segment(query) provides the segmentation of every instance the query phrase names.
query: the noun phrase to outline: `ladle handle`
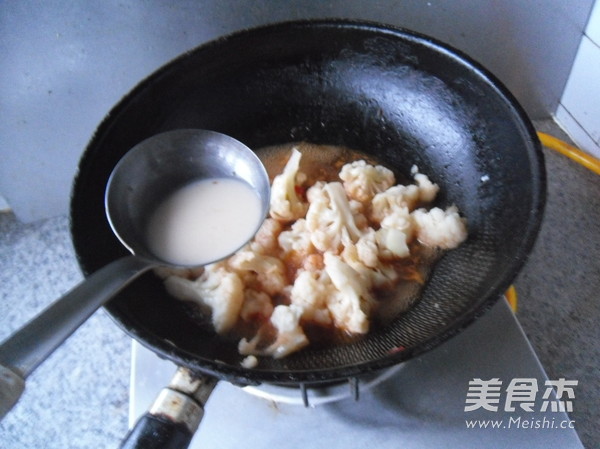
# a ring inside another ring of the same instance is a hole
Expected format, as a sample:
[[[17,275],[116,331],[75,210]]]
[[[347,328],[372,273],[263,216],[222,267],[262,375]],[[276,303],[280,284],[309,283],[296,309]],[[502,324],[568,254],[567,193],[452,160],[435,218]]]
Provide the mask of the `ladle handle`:
[[[31,321],[0,345],[0,420],[10,410],[23,391],[25,378],[59,346],[101,306],[132,280],[152,267],[152,263],[136,256],[128,256],[115,261],[97,271],[72,290],[56,301]]]

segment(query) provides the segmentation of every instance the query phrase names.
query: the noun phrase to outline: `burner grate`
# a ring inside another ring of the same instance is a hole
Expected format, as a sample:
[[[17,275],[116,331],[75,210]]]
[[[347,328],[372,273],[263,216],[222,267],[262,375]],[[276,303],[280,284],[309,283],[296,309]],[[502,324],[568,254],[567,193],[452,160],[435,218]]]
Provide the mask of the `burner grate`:
[[[297,405],[302,405],[305,407],[314,407],[319,405],[348,399],[356,401],[360,400],[360,393],[366,391],[379,384],[398,372],[403,368],[404,364],[399,364],[390,368],[366,376],[352,377],[334,384],[319,385],[302,383],[296,386],[288,386],[272,384],[263,384],[256,386],[247,386],[243,388],[244,391],[255,396],[278,403]]]

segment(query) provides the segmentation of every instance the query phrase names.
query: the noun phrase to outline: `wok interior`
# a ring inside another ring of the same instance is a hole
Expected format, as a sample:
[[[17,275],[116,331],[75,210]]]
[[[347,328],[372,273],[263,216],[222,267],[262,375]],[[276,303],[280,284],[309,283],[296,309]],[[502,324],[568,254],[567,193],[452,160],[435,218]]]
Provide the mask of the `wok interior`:
[[[263,359],[255,370],[242,369],[236,341],[227,341],[198,325],[185,306],[165,293],[161,282],[150,273],[129,286],[110,302],[106,309],[130,334],[162,355],[180,363],[238,383],[273,382],[317,382],[343,378],[386,367],[435,347],[472,321],[498,298],[515,276],[532,245],[542,216],[544,181],[540,149],[531,125],[514,100],[490,75],[436,42],[398,30],[351,23],[303,22],[251,30],[205,45],[175,60],[142,82],[114,108],[99,128],[82,158],[72,197],[72,234],[83,271],[90,273],[125,253],[105,219],[102,199],[109,174],[120,157],[138,142],[161,131],[182,128],[204,128],[228,134],[254,148],[299,141],[347,147],[367,153],[406,178],[413,163],[441,187],[440,205],[456,204],[468,220],[469,239],[459,248],[446,254],[436,265],[417,305],[385,327],[350,345],[304,350],[282,360]]]

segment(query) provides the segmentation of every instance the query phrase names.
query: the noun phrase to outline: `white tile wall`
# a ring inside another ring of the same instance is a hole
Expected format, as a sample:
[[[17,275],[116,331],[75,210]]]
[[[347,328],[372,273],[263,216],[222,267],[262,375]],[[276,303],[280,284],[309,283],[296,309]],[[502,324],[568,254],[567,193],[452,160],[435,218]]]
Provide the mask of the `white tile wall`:
[[[583,37],[568,81],[559,106],[556,112],[556,119],[579,147],[596,157],[600,158],[600,1],[597,0],[594,7]]]
[[[586,35],[593,41],[600,46],[600,2],[596,1],[587,26],[586,31]]]

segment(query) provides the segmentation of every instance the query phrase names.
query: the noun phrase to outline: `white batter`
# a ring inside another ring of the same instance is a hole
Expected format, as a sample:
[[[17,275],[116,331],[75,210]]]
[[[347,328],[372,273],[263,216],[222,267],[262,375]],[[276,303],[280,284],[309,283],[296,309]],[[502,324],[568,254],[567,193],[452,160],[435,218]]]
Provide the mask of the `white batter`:
[[[158,207],[151,217],[148,228],[148,243],[151,251],[161,259],[176,265],[203,265],[226,257],[244,245],[253,235],[262,220],[260,199],[257,193],[247,183],[231,178],[216,178],[202,180],[191,183],[173,193]]]

